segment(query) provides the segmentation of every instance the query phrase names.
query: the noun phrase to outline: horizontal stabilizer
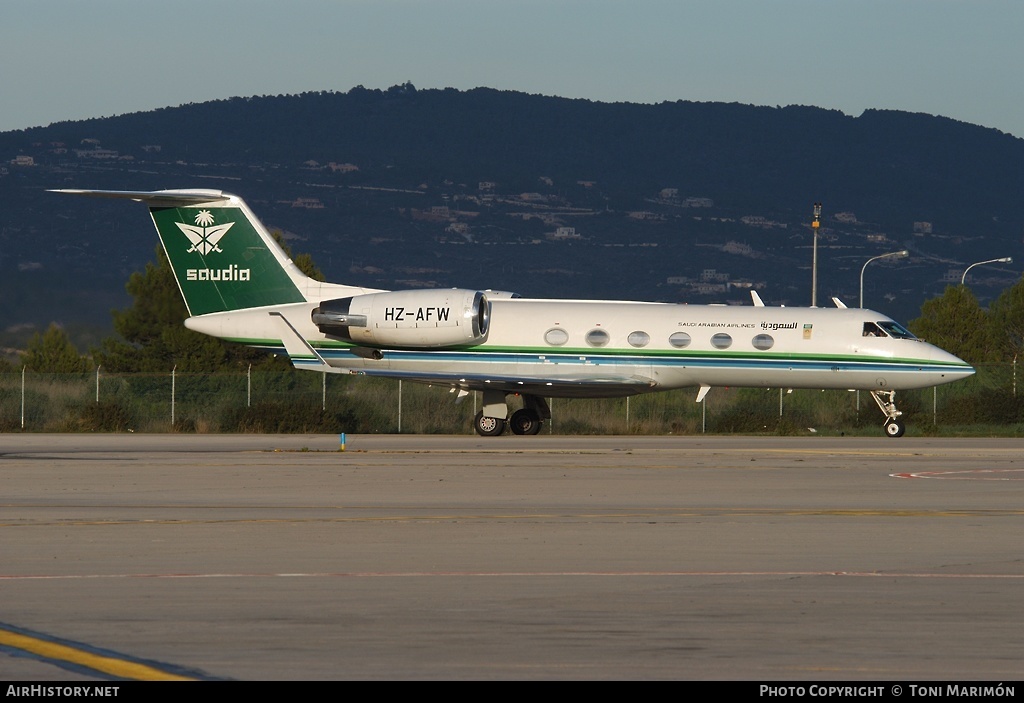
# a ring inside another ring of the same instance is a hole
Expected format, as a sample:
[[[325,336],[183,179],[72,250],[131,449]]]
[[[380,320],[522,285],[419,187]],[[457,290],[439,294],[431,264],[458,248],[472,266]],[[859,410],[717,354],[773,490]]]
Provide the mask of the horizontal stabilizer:
[[[49,191],[58,193],[117,199],[126,199],[161,206],[168,206],[194,204],[211,202],[225,199],[229,197],[220,190],[194,189],[165,190],[161,191],[123,191],[101,190],[67,189],[56,189]]]

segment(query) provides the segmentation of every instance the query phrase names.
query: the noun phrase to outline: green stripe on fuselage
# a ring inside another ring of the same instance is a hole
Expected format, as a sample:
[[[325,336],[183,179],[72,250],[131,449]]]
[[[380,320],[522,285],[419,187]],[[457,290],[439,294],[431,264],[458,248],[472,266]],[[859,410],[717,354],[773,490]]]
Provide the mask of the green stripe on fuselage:
[[[642,364],[644,360],[675,360],[684,364],[689,360],[751,361],[809,363],[885,364],[910,367],[917,366],[948,367],[952,370],[966,368],[965,364],[916,358],[892,357],[875,355],[827,354],[759,352],[732,352],[716,350],[673,350],[651,349],[646,350],[611,348],[598,350],[591,348],[560,348],[556,350],[546,347],[531,347],[472,345],[464,346],[460,345],[441,349],[419,349],[381,348],[385,352],[419,351],[425,353],[436,352],[440,360],[447,354],[457,353],[478,355],[482,358],[492,355],[504,354],[545,357],[551,359],[568,358],[577,359],[583,357],[590,359],[622,357],[632,357]],[[312,347],[319,350],[345,350],[360,346],[354,343],[331,340],[307,340]],[[279,346],[278,341],[269,339],[233,338],[229,341],[255,346]]]
[[[151,208],[151,213],[172,268],[191,315],[301,302],[304,298],[271,250],[239,208],[210,207],[206,208],[177,207],[173,208]]]

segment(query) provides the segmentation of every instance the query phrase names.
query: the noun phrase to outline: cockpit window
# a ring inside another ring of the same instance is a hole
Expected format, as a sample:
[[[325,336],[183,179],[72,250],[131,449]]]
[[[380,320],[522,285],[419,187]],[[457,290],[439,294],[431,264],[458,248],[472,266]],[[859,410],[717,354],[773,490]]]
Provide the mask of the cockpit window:
[[[901,325],[893,321],[879,321],[878,325],[886,331],[891,337],[898,339],[916,339],[915,335]]]
[[[887,336],[879,326],[872,322],[865,322],[864,324],[862,337],[885,337]]]

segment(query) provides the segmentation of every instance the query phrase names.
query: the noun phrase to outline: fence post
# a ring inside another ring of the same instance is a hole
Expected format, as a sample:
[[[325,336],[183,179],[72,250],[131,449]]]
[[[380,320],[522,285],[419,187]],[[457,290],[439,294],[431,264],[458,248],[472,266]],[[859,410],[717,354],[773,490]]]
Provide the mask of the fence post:
[[[402,431],[401,427],[402,425],[402,381],[403,380],[399,379],[398,384],[398,426],[397,431],[400,435]]]
[[[323,383],[322,390],[322,412],[326,412],[326,383],[327,373],[322,373],[323,378],[322,383]]]
[[[176,372],[176,364],[172,369],[172,376],[171,399],[171,428],[173,432],[175,421],[175,394]]]
[[[252,364],[250,363],[247,370],[247,408],[251,408],[251,368]]]
[[[26,367],[23,365],[21,377],[21,429],[24,430],[25,426],[25,371]]]
[[[101,366],[97,366],[96,371],[96,403],[99,404],[100,400],[100,370]]]

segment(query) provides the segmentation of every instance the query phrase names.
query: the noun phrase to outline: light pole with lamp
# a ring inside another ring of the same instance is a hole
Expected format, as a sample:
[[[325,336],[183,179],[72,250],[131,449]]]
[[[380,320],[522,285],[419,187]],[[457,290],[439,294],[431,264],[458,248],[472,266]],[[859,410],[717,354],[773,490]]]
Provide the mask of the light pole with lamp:
[[[820,225],[820,218],[822,207],[822,203],[816,202],[813,206],[814,219],[812,223],[813,237],[812,281],[812,296],[811,307],[816,307],[817,289],[818,234]]]
[[[868,259],[862,267],[860,278],[860,290],[859,307],[863,309],[864,298],[863,294],[864,290],[864,273],[868,264],[876,260],[889,257],[897,257],[901,258],[909,256],[909,250],[903,250],[896,252],[892,252],[877,256]],[[860,400],[860,390],[856,390],[856,402],[857,416],[859,420]]]
[[[970,265],[966,268],[962,276],[961,285],[965,285],[966,275],[970,269],[976,266],[993,263],[1012,263],[1012,257],[1004,257],[1001,258],[977,262]]]
[[[864,308],[864,273],[867,265],[876,260],[891,257],[899,257],[901,258],[909,256],[908,250],[903,250],[901,251],[888,253],[873,257],[866,261],[862,268],[860,276],[860,290],[859,307]]]

